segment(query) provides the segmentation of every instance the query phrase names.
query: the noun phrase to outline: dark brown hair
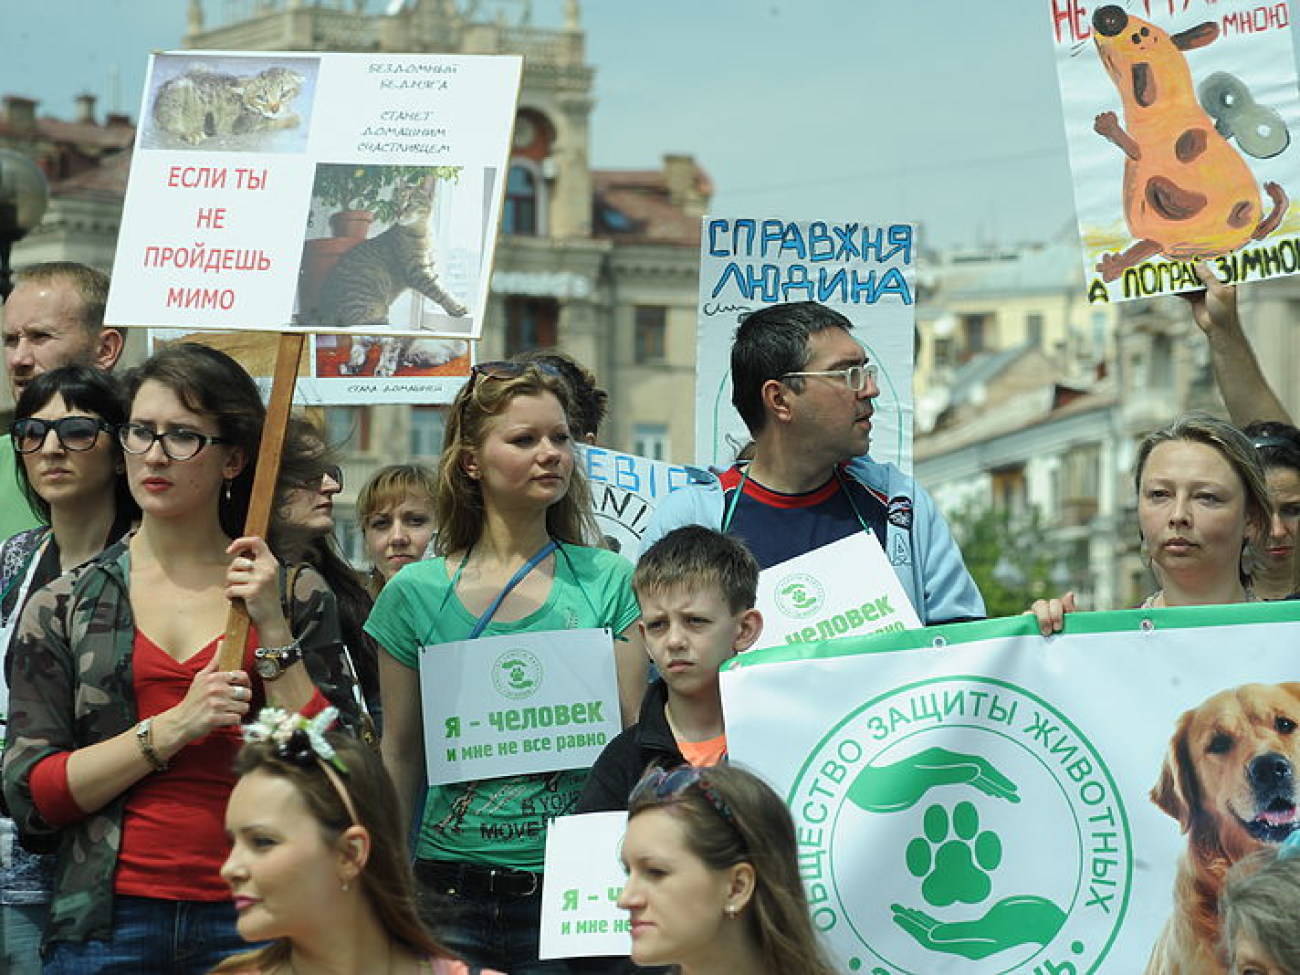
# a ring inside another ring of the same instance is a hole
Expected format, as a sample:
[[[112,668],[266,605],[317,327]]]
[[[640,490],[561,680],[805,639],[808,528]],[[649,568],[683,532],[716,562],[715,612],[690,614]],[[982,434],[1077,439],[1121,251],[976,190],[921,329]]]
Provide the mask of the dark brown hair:
[[[422,926],[416,909],[415,884],[404,844],[405,824],[401,823],[396,791],[378,755],[352,737],[332,731],[325,736],[348,771],[337,774],[356,812],[356,823],[370,833],[370,856],[359,877],[360,890],[388,936],[420,956],[453,957],[452,953],[442,945]],[[290,781],[323,831],[327,841],[331,843],[354,822],[342,798],[317,761],[303,763],[279,757],[274,741],[245,744],[236,761],[236,773],[242,777],[255,772],[280,777]],[[255,951],[233,956],[212,970],[216,973],[266,971],[288,961],[292,946],[288,939],[279,939]]]
[[[781,798],[761,779],[733,764],[698,770],[700,778],[713,797],[707,796],[698,781],[669,798],[658,798],[653,789],[632,791],[636,798],[629,806],[628,821],[648,809],[663,808],[684,824],[688,847],[712,870],[725,870],[740,863],[750,863],[755,873],[755,893],[743,916],[771,970],[786,975],[837,975],[814,930],[797,863],[795,827],[789,812]],[[721,804],[730,816],[718,810]]]

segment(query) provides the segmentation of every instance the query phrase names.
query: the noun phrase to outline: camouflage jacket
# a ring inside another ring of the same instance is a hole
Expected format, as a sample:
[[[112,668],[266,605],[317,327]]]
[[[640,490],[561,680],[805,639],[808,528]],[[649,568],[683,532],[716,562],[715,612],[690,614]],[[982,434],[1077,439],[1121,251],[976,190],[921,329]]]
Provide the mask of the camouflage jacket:
[[[52,910],[45,941],[104,939],[111,935],[114,877],[120,844],[125,793],[79,821],[59,829],[44,821],[32,800],[30,771],[46,757],[105,741],[131,729],[137,722],[132,665],[135,628],[129,597],[130,560],[126,541],[107,548],[100,557],[62,576],[30,596],[13,638],[13,662],[7,743],[3,766],[3,790],[25,846],[36,851],[58,850]],[[345,663],[334,596],[314,569],[297,573],[289,603],[291,629],[303,644],[305,661],[314,683],[339,711],[350,731],[359,728],[360,716]],[[255,694],[260,697],[260,679],[252,675]]]

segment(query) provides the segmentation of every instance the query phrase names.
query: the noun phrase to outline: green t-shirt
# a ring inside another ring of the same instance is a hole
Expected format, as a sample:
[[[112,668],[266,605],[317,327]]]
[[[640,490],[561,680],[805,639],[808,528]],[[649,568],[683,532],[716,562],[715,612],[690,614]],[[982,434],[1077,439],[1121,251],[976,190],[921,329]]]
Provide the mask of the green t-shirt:
[[[0,439],[0,543],[19,532],[36,526],[42,523],[29,504],[18,479],[17,466],[17,455],[13,449],[10,435],[4,434]]]
[[[535,871],[542,870],[546,827],[551,818],[573,812],[588,770],[571,770],[559,772],[505,777],[428,788],[416,851],[424,859],[457,860]],[[631,585],[632,565],[621,556],[601,549],[564,545],[556,555],[553,587],[545,604],[529,616],[515,621],[488,624],[483,636],[601,627],[620,633],[636,620],[640,612]],[[452,591],[445,560],[441,558],[405,566],[383,589],[364,627],[394,659],[409,667],[417,668],[419,647],[466,640],[478,618],[467,611]]]

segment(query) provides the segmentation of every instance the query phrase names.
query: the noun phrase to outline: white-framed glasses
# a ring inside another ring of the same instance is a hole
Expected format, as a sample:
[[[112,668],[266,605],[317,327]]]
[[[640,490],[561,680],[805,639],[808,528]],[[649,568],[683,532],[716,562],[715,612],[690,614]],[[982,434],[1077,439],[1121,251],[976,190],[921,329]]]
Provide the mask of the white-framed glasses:
[[[872,362],[848,367],[844,369],[823,371],[800,371],[785,373],[780,379],[815,377],[830,377],[842,379],[850,390],[857,392],[863,390],[869,381],[874,383],[878,376],[878,366]]]

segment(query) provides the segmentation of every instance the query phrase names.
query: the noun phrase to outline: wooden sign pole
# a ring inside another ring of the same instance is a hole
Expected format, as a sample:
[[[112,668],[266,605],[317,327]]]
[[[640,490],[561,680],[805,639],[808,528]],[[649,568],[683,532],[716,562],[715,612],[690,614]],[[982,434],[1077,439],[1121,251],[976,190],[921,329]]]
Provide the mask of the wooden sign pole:
[[[281,459],[300,360],[306,336],[305,332],[283,332],[280,336],[265,424],[262,435],[244,535],[266,537],[275,496]],[[242,600],[233,600],[228,614],[225,635],[221,644],[218,668],[223,671],[241,669],[248,636],[250,620]]]

